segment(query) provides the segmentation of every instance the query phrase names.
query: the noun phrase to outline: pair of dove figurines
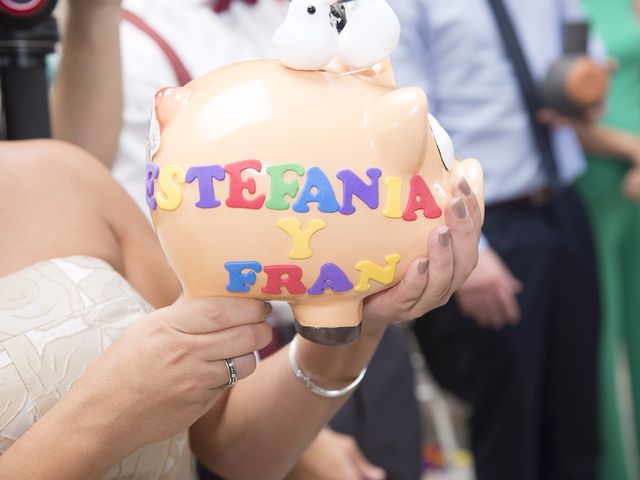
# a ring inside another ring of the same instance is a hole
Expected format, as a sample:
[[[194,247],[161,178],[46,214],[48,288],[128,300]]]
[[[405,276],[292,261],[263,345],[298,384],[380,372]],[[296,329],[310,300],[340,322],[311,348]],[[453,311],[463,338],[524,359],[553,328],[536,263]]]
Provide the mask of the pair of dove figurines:
[[[292,0],[285,22],[275,33],[274,42],[280,61],[288,67],[297,70],[322,70],[333,64],[337,64],[349,70],[360,70],[370,68],[388,58],[396,47],[400,37],[400,25],[397,16],[385,0]]]

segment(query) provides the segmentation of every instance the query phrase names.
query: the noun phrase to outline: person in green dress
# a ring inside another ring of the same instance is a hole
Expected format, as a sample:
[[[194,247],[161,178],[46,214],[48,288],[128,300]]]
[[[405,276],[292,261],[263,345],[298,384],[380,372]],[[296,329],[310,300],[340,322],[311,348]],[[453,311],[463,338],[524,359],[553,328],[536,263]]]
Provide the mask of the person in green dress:
[[[598,249],[603,303],[603,321],[601,341],[600,372],[601,435],[602,453],[600,479],[605,480],[631,480],[640,478],[638,439],[640,439],[640,203],[640,79],[640,0],[584,0],[585,9],[594,30],[606,44],[609,54],[619,64],[613,73],[610,94],[605,113],[599,125],[579,127],[585,149],[589,152],[587,172],[578,185],[591,215]]]

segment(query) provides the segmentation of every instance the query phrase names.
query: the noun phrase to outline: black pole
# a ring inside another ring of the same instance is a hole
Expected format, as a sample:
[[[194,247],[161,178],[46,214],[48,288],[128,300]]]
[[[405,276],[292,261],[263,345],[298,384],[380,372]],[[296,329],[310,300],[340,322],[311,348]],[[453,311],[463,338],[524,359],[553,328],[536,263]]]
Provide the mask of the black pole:
[[[55,50],[58,37],[57,23],[51,15],[40,23],[29,27],[9,25],[0,22],[0,79],[2,98],[2,122],[3,128],[2,137],[9,140],[19,140],[51,137],[51,131],[48,98],[48,87],[46,65],[46,57]]]

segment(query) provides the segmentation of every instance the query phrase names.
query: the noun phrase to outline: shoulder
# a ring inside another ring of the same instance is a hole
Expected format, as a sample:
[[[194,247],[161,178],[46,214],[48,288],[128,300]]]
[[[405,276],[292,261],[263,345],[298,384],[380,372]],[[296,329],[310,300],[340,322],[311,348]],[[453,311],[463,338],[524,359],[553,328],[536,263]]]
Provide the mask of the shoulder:
[[[16,243],[18,238],[28,237],[36,251],[46,250],[54,256],[82,254],[94,256],[107,260],[154,306],[163,306],[175,299],[180,290],[150,225],[138,207],[102,164],[90,154],[75,146],[55,140],[38,140],[21,142],[0,142],[0,189],[12,203],[4,205],[0,201],[0,218],[12,225],[18,236],[8,243]],[[55,229],[48,228],[50,224],[57,225]]]
[[[13,176],[26,177],[35,182],[58,182],[64,180],[67,184],[64,188],[77,189],[88,183],[93,186],[109,184],[110,175],[106,168],[94,157],[79,147],[57,140],[30,140],[28,141],[16,141],[0,142],[0,168],[5,173],[4,178],[9,179]]]
[[[0,176],[0,190],[10,193],[11,198],[15,200],[15,207],[22,206],[34,208],[39,212],[63,211],[80,218],[90,217],[96,221],[111,227],[116,223],[136,216],[138,209],[123,189],[112,177],[108,169],[93,156],[79,147],[57,140],[31,140],[15,142],[0,142],[0,169],[4,174]]]

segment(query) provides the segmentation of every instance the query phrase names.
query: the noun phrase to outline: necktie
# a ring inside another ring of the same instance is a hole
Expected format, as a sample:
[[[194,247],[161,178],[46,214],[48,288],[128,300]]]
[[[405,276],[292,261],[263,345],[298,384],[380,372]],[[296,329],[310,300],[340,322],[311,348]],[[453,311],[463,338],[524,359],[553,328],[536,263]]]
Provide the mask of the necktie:
[[[221,13],[225,11],[231,6],[232,0],[212,0],[212,7],[215,13]],[[249,5],[255,5],[258,0],[240,0]]]

